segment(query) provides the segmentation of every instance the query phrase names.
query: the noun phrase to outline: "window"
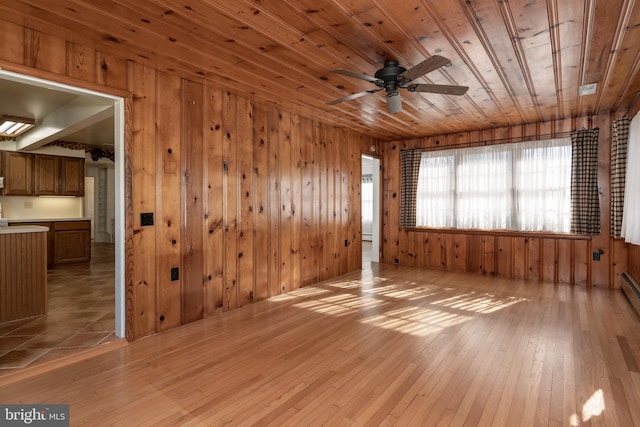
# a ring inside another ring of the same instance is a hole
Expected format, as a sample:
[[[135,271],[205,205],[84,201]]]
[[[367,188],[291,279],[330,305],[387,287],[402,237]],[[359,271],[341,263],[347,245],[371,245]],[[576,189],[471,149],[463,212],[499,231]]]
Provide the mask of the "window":
[[[474,229],[501,229],[527,231],[569,232],[571,227],[571,174],[572,154],[570,138],[441,151],[425,152],[421,154],[416,195],[416,226]]]

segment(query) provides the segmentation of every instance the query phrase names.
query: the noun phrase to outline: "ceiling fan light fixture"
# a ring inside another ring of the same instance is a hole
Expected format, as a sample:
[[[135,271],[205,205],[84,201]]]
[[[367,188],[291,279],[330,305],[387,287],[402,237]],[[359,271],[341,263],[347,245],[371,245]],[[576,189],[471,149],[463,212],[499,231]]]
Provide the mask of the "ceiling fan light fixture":
[[[397,92],[389,92],[386,96],[388,112],[392,114],[402,111],[402,103],[400,93],[396,91]]]
[[[19,117],[13,116],[8,116],[4,115],[0,120],[0,137],[12,139],[25,132],[29,130],[35,126],[35,120],[28,118]]]

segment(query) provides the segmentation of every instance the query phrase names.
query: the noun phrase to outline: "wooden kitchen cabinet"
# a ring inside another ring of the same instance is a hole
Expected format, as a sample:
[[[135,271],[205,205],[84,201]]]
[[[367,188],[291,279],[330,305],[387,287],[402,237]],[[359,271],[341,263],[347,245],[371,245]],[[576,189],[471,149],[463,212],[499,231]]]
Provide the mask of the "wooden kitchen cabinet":
[[[85,162],[84,158],[65,157],[49,155],[3,151],[0,155],[0,176],[4,176],[4,190],[1,194],[7,196],[38,196],[42,195],[55,196],[71,196],[84,197],[84,176]]]
[[[60,182],[59,178],[60,172],[60,157],[49,155],[34,155],[34,195],[60,195]]]
[[[34,221],[16,222],[12,222],[8,224],[11,226],[34,225],[45,226],[49,228],[47,235],[47,268],[51,269],[58,265],[79,262],[89,262],[91,259],[91,245],[90,220],[64,221],[44,221],[32,220]]]
[[[60,157],[61,161],[60,167],[61,171],[60,177],[61,179],[61,190],[60,194],[63,196],[75,196],[84,197],[84,166],[85,162],[83,158]]]
[[[54,265],[78,262],[86,262],[91,260],[91,244],[90,221],[62,221],[53,223],[54,235]]]
[[[17,196],[30,196],[34,194],[33,189],[33,154],[16,152],[1,152],[2,171],[4,178],[4,186],[3,195],[8,196],[16,195]]]

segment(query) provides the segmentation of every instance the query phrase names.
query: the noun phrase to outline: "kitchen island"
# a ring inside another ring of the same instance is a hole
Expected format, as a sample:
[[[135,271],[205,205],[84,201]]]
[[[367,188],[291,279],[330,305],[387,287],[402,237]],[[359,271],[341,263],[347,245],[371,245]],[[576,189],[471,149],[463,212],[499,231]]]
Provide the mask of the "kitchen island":
[[[0,227],[0,323],[13,320],[47,314],[47,239],[48,227],[32,225],[11,226]]]
[[[14,227],[28,225],[38,225],[48,227],[49,231],[47,237],[47,265],[50,270],[57,266],[72,263],[89,262],[91,259],[91,222],[89,218],[42,218],[40,219],[7,219],[9,226]]]

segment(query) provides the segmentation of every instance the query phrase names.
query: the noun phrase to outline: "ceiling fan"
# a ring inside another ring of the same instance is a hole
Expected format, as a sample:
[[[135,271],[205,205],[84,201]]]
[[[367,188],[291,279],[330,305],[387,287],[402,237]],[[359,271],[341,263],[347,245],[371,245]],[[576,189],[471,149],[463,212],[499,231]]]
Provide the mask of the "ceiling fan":
[[[338,74],[360,79],[374,83],[378,88],[357,93],[328,102],[328,106],[358,98],[362,96],[384,90],[386,91],[387,108],[389,113],[396,113],[402,110],[401,96],[398,89],[405,89],[411,92],[418,92],[435,93],[449,95],[464,95],[469,87],[452,85],[420,84],[408,84],[413,80],[450,63],[449,59],[438,55],[434,55],[409,69],[400,66],[396,60],[389,60],[385,62],[384,67],[378,70],[373,77],[368,75],[341,69],[330,70]]]

